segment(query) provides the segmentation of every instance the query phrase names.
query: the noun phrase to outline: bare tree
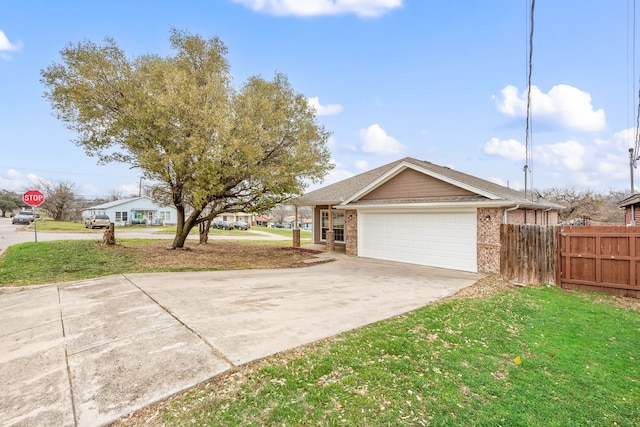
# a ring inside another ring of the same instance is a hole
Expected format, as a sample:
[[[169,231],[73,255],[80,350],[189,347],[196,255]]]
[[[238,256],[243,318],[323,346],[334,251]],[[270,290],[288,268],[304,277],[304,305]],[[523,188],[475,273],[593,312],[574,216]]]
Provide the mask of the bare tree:
[[[120,200],[124,198],[124,194],[122,190],[113,189],[108,192],[108,193],[106,197],[108,203],[109,202]]]
[[[298,212],[299,220],[304,223],[305,222],[311,222],[313,214],[313,209],[309,206],[302,206],[298,208]]]
[[[624,213],[617,207],[617,203],[624,199],[628,194],[618,191],[610,190],[608,194],[600,193],[590,189],[577,189],[574,187],[558,188],[554,187],[542,191],[543,197],[548,200],[565,206],[565,208],[559,211],[559,221],[569,221],[579,218],[588,217],[592,220],[606,222],[614,222],[616,223],[624,221]]]
[[[279,204],[275,208],[271,210],[271,215],[278,224],[282,224],[285,220],[286,218],[292,214],[291,208],[288,206]]]
[[[66,181],[62,181],[54,184],[41,180],[35,187],[45,195],[45,200],[41,207],[41,209],[47,212],[55,220],[63,220],[71,218],[73,209],[77,198],[77,188],[76,184]]]

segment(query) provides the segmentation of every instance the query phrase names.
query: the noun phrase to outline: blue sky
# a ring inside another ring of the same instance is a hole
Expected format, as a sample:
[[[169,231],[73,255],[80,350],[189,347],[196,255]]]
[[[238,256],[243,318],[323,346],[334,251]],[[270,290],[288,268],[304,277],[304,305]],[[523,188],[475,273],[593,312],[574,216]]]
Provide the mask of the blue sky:
[[[407,156],[447,166],[514,188],[523,188],[528,31],[527,0],[440,2],[420,0],[283,0],[107,1],[5,1],[0,11],[0,189],[21,191],[37,180],[74,182],[82,196],[102,196],[114,191],[137,195],[140,174],[126,165],[113,164],[100,166],[72,142],[74,135],[54,118],[40,82],[40,70],[60,60],[59,51],[67,44],[87,39],[99,43],[110,36],[131,56],[147,53],[170,55],[168,36],[172,27],[209,37],[219,35],[229,49],[228,58],[236,86],[255,73],[269,79],[277,71],[287,75],[293,87],[317,107],[319,122],[332,132],[330,147],[336,167],[325,179],[327,184]],[[640,65],[639,42],[633,43],[633,2],[584,0],[540,1],[536,2],[532,84],[532,178],[535,188],[571,187],[601,191],[629,189],[629,147],[633,147]]]

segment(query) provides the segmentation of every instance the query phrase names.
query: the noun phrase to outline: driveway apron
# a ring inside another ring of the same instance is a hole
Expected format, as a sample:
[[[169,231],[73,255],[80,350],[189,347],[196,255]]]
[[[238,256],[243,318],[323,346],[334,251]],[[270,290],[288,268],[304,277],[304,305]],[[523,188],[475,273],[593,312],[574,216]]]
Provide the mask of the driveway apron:
[[[450,295],[472,284],[482,276],[476,274],[340,256],[335,262],[295,269],[143,274],[121,275],[46,286],[0,289],[0,310],[3,328],[0,332],[0,425],[23,425],[90,426],[109,423],[131,412],[245,363],[409,311]]]

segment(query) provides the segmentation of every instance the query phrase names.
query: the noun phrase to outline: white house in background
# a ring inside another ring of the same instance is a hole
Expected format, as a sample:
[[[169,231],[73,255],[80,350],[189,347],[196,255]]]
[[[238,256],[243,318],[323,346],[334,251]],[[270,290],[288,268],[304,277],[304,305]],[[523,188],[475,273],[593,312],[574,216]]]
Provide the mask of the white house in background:
[[[256,215],[251,213],[238,212],[236,213],[222,213],[215,217],[213,221],[226,221],[230,223],[237,222],[235,221],[241,222],[245,222],[251,226],[256,226]]]
[[[89,207],[83,211],[83,219],[93,215],[108,215],[111,221],[117,226],[121,226],[133,224],[162,225],[175,225],[177,222],[177,211],[175,207],[169,206],[161,206],[148,197],[143,196],[127,199],[123,199]]]

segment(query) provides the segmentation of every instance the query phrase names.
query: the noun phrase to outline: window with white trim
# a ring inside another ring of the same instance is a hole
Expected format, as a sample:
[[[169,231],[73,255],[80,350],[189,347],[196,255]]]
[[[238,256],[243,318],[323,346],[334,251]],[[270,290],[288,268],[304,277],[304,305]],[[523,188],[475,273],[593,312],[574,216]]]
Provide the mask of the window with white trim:
[[[334,241],[344,243],[345,220],[344,211],[332,210],[332,225],[334,233]],[[328,210],[320,210],[321,220],[321,232],[320,241],[326,241],[326,233],[329,228],[329,216]]]
[[[169,221],[171,220],[170,215],[170,211],[161,211],[159,212],[160,220],[163,221]]]
[[[115,212],[115,221],[118,222],[123,221],[121,222],[126,222],[128,217],[126,210],[125,212]]]

